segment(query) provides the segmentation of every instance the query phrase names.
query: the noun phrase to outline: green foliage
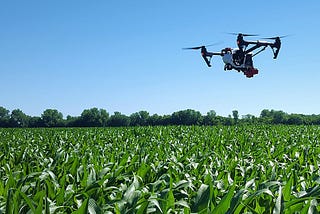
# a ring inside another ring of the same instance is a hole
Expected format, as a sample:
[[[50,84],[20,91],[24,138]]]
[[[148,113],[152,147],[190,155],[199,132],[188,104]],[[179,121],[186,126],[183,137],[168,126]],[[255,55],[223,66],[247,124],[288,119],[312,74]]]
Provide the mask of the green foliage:
[[[206,115],[202,115],[200,112],[191,109],[183,110],[175,112],[170,115],[161,115],[155,114],[151,115],[146,111],[140,111],[127,116],[119,112],[115,112],[109,118],[109,114],[106,110],[97,108],[85,109],[80,116],[72,116],[68,115],[64,120],[62,113],[54,109],[46,109],[40,117],[36,116],[32,117],[24,114],[21,110],[17,109],[13,110],[10,115],[8,110],[0,106],[0,127],[28,127],[32,128],[47,127],[116,127],[139,126],[152,126],[183,125],[203,125],[207,126],[218,125],[230,126],[235,125],[264,125],[277,124],[300,125],[320,125],[320,115],[288,114],[282,111],[272,110],[267,110],[265,109],[261,111],[260,118],[250,114],[244,115],[240,119],[238,110],[233,110],[231,115],[227,117],[218,116],[214,110],[210,110]]]
[[[149,113],[146,111],[141,111],[134,113],[130,115],[130,125],[133,126],[144,126],[148,125],[148,123]]]
[[[109,126],[116,127],[122,127],[129,126],[130,122],[130,118],[125,115],[124,115],[119,112],[114,112],[114,115],[110,116],[108,123]]]
[[[5,127],[9,126],[9,120],[10,116],[9,114],[9,110],[5,109],[5,108],[0,106],[0,127]]]
[[[103,109],[93,108],[89,109],[87,109],[82,112],[80,118],[80,125],[86,127],[102,127],[106,126],[108,121],[109,115],[107,111]]]
[[[200,125],[202,121],[201,120],[202,116],[200,112],[194,110],[188,109],[187,110],[177,111],[179,112],[174,112],[172,115],[172,124],[177,125]]]
[[[319,145],[320,128],[316,126],[270,126],[235,126],[225,127],[221,126],[211,127],[189,126],[141,127],[113,128],[6,129],[0,129],[0,213],[208,213],[317,213],[320,209],[319,201],[320,197],[320,149]]]
[[[27,127],[28,125],[28,116],[23,113],[20,109],[16,109],[11,112],[10,122],[10,126],[15,127]]]
[[[232,113],[235,124],[237,124],[239,119],[239,114],[237,110],[233,110]]]
[[[41,116],[43,123],[45,127],[56,127],[63,126],[63,117],[62,113],[55,109],[46,109]]]

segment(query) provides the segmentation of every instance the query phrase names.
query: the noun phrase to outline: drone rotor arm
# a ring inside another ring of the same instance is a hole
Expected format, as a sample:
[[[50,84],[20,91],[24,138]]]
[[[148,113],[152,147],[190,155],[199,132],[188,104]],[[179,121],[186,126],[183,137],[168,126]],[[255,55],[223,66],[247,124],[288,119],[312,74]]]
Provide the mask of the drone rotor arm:
[[[208,67],[211,67],[211,60],[212,56],[209,56],[202,54],[202,56]]]
[[[284,38],[289,36],[291,35],[284,35],[286,36],[281,36],[271,37],[265,38],[263,39],[275,40],[274,43],[272,43],[269,45],[271,48],[274,54],[273,60],[274,59],[276,59],[279,53],[281,46],[281,38]]]
[[[213,56],[222,56],[222,54],[220,53],[212,52],[202,51],[201,54],[203,58],[208,66],[209,67],[211,67],[211,60]]]
[[[274,55],[273,59],[277,59],[277,55],[278,56],[280,49],[280,45],[278,49],[277,47],[272,47],[272,48]]]
[[[268,46],[263,46],[263,48],[251,56],[253,57],[265,50],[267,47]]]
[[[272,44],[270,46],[274,54],[273,60],[274,59],[276,59],[279,53],[281,46],[281,42],[280,37],[276,37],[275,40],[276,41]]]

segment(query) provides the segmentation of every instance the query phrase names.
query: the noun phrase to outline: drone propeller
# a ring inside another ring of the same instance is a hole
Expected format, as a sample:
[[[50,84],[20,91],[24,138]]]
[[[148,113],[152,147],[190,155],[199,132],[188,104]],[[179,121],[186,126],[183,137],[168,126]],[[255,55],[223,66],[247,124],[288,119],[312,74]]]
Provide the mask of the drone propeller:
[[[197,50],[202,48],[206,46],[199,46],[198,47],[194,47],[184,48],[181,49],[185,50],[192,50],[190,49],[194,50]]]
[[[227,34],[234,35],[242,35],[243,37],[252,36],[260,36],[257,34],[250,34],[236,33],[229,33]]]
[[[283,38],[290,36],[291,35],[284,35],[286,36],[281,36],[273,37],[261,38],[264,39],[268,39],[273,40]]]
[[[217,42],[217,43],[210,44],[208,45],[204,45],[195,47],[181,48],[184,50],[192,50],[190,49],[195,50],[196,50],[206,47],[214,46],[220,44],[221,44],[221,42]]]

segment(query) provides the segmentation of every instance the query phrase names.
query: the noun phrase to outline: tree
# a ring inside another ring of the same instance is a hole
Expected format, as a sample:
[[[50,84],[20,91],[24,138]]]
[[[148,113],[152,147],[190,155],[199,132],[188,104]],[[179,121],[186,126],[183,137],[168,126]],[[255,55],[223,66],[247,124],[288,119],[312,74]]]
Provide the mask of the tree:
[[[257,121],[255,116],[251,114],[245,114],[247,115],[243,115],[242,118],[241,123],[255,124]]]
[[[272,122],[272,115],[271,111],[270,111],[266,109],[265,109],[261,111],[260,116],[260,122],[268,124],[271,124]]]
[[[239,117],[239,115],[237,110],[233,110],[232,113],[235,125],[236,124],[237,124]]]
[[[304,115],[296,114],[290,114],[288,117],[287,123],[291,125],[302,125],[304,123],[303,116]]]
[[[28,119],[29,119],[27,115],[23,113],[20,109],[16,109],[11,112],[10,121],[10,126],[13,127],[27,127],[28,125]]]
[[[224,118],[223,125],[230,126],[232,125],[232,119],[231,115],[227,115],[229,116],[226,118]]]
[[[36,116],[30,117],[29,115],[29,122],[28,127],[36,128],[37,127],[42,127],[44,126],[43,121],[41,117]]]
[[[263,109],[260,114],[260,117],[264,118],[269,117],[270,117],[270,111],[266,109]]]
[[[162,121],[162,117],[157,114],[154,114],[150,116],[148,120],[148,124],[154,126],[159,125],[163,125]]]
[[[203,124],[206,125],[217,125],[218,122],[216,116],[217,118],[216,112],[213,110],[209,110],[211,111],[207,112],[206,116],[203,117]]]
[[[148,112],[146,111],[140,111],[135,113],[134,113],[130,115],[130,125],[135,126],[144,126],[148,125],[148,121],[150,116]]]
[[[107,111],[103,109],[93,108],[89,109],[87,109],[82,112],[80,117],[81,125],[81,126],[90,127],[96,127],[107,126],[109,115]]]
[[[285,124],[287,121],[287,114],[285,112],[281,111],[277,111],[271,110],[271,114],[273,119],[272,122],[275,124]]]
[[[121,112],[114,112],[114,115],[111,115],[108,122],[109,126],[116,127],[129,126],[130,122],[130,118],[125,115],[120,113]]]
[[[104,109],[99,109],[100,117],[101,126],[105,127],[106,125],[107,127],[109,117],[109,113]]]
[[[43,120],[43,125],[46,127],[56,127],[63,126],[63,117],[62,113],[55,109],[46,109],[41,116],[42,122]]]
[[[68,115],[66,119],[65,124],[67,127],[77,127],[81,126],[81,121],[79,116],[72,116]]]
[[[173,125],[173,124],[172,120],[171,115],[164,115],[160,117],[160,122],[159,120],[160,125],[165,125],[163,126],[169,125]]]
[[[305,120],[306,124],[320,125],[320,115],[319,115],[311,114],[313,115],[305,116],[306,117]]]
[[[179,112],[174,112],[171,117],[172,117],[172,123],[175,125],[197,125],[201,124],[202,117],[201,112],[190,109],[186,109],[188,110],[177,111]]]
[[[0,106],[0,127],[8,127],[9,123],[10,116],[9,113],[10,111],[6,109],[5,108]]]

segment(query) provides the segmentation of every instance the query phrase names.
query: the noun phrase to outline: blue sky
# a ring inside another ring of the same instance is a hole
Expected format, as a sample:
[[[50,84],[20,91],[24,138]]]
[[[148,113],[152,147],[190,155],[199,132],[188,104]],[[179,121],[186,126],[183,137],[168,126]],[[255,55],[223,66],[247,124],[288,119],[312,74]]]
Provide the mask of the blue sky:
[[[40,116],[45,109],[57,109],[65,115],[79,116],[84,109],[95,107],[106,109],[111,115],[115,111],[119,111],[127,115],[142,110],[163,115],[190,108],[205,114],[210,110],[214,110],[220,115],[227,116],[234,110],[238,110],[240,115],[253,114],[258,116],[263,109],[282,110],[289,113],[320,114],[320,105],[319,94],[320,90],[319,55],[318,50],[320,46],[319,37],[320,1],[208,1],[175,1],[169,0],[155,1],[139,0],[135,1],[107,0],[86,1],[82,0],[27,0],[2,0],[0,4],[0,78],[0,105],[11,111],[18,108],[28,115]],[[211,51],[220,51],[224,47],[236,47],[236,37],[225,32],[257,33],[264,37],[291,34],[282,40],[282,47],[277,60],[273,60],[271,48],[255,57],[254,64],[259,70],[259,74],[248,80],[243,74],[232,71],[224,72],[221,57],[212,58],[213,67],[208,68],[198,52],[181,50],[185,47],[221,42],[218,46],[207,48]]]

